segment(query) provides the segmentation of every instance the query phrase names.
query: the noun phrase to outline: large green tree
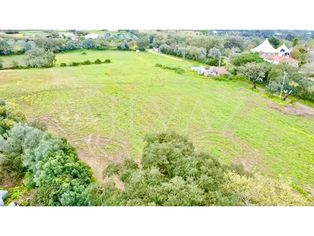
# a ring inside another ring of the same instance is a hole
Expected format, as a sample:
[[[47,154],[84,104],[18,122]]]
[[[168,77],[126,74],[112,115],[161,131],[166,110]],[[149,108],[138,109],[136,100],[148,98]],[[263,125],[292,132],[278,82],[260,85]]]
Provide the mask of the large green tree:
[[[246,64],[240,69],[240,73],[245,77],[250,80],[253,84],[253,88],[256,89],[256,86],[257,82],[262,82],[265,77],[266,77],[268,69],[266,65],[264,63],[260,63],[252,62]]]

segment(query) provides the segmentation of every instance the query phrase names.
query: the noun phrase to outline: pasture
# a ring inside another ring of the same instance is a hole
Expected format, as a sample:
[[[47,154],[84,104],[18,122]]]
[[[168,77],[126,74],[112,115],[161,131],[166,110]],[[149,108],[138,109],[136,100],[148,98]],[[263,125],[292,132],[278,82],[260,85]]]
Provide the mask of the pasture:
[[[247,171],[259,170],[266,174],[285,179],[312,192],[314,188],[314,120],[312,116],[286,114],[280,109],[285,104],[279,104],[259,92],[250,89],[251,85],[241,80],[221,81],[200,76],[189,69],[197,62],[175,60],[169,56],[165,57],[149,53],[141,53],[117,51],[86,51],[87,55],[82,55],[82,50],[68,53],[57,54],[57,67],[46,69],[6,70],[0,71],[0,96],[17,104],[30,120],[39,120],[47,124],[50,132],[66,138],[78,149],[80,158],[93,168],[96,178],[101,179],[103,169],[111,161],[119,161],[128,157],[140,160],[144,137],[146,133],[173,130],[190,138],[194,143],[198,151],[207,151],[228,164],[233,163],[241,164]],[[59,67],[60,63],[78,62],[88,60],[93,61],[99,58],[100,60],[110,59],[113,63],[72,67]],[[182,68],[186,72],[180,75],[174,71],[155,67],[155,63]],[[15,60],[11,57],[0,57],[4,64],[11,62],[5,60]]]

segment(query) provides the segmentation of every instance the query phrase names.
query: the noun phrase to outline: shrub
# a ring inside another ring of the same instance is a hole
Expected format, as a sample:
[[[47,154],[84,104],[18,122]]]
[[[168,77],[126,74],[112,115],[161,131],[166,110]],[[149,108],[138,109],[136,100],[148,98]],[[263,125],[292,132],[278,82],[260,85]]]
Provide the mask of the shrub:
[[[227,194],[221,191],[221,187],[224,180],[224,174],[227,169],[214,158],[206,154],[197,154],[195,153],[193,144],[184,137],[177,134],[169,132],[160,134],[146,136],[141,168],[132,160],[127,160],[123,163],[119,164],[112,164],[106,169],[105,174],[108,177],[114,175],[122,180],[125,188],[123,192],[114,187],[114,182],[109,180],[104,187],[98,186],[92,186],[89,190],[89,200],[91,205],[166,205],[170,206],[197,205],[238,205],[237,199],[231,194]],[[95,192],[98,192],[98,196],[95,196]]]
[[[236,66],[242,66],[248,63],[254,62],[259,63],[264,62],[264,60],[257,54],[259,53],[245,53],[237,56],[232,59],[232,63]]]
[[[228,172],[226,176],[228,180],[224,184],[226,190],[231,192],[237,195],[240,200],[246,205],[269,206],[281,206],[306,205],[311,204],[303,196],[293,191],[293,190],[289,185],[278,180],[267,177],[260,174],[255,173],[252,177],[242,176],[233,172]]]
[[[179,67],[176,67],[168,66],[160,64],[156,63],[158,64],[155,64],[155,66],[160,68],[163,69],[168,70],[172,70],[178,73],[178,74],[182,74],[186,71],[185,70]]]
[[[87,55],[87,53],[86,52],[82,52],[81,55]]]
[[[94,62],[94,64],[101,64],[103,62],[99,59],[96,59]]]
[[[77,62],[73,62],[69,65],[72,66],[79,66],[79,63]]]
[[[65,63],[60,63],[61,68],[62,67],[66,67],[68,65]]]
[[[29,68],[36,67],[34,68],[47,67],[51,67],[53,66],[55,61],[55,57],[54,53],[50,51],[47,51],[43,48],[39,48],[35,47],[30,49],[25,53],[26,57],[26,61],[25,59],[26,64]]]
[[[106,63],[111,63],[111,60],[109,59],[107,59],[103,62]]]
[[[92,63],[88,60],[85,61],[80,64],[85,65],[90,65]]]

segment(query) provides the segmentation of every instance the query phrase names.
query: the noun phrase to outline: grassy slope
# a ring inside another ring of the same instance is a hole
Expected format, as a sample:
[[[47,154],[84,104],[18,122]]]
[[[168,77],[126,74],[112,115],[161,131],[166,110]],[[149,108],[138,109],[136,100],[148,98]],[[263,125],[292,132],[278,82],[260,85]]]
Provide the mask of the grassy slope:
[[[269,100],[257,92],[250,90],[244,81],[217,81],[199,76],[188,70],[193,62],[183,62],[148,53],[109,51],[88,51],[86,56],[78,52],[58,54],[56,63],[111,58],[112,63],[108,64],[74,67],[4,71],[0,71],[0,96],[19,103],[29,118],[39,117],[49,122],[51,131],[67,137],[72,143],[80,149],[84,160],[94,168],[102,168],[107,162],[107,158],[118,158],[129,153],[134,158],[140,158],[144,135],[148,132],[158,132],[170,129],[189,136],[194,142],[198,150],[208,151],[225,161],[235,160],[241,162],[248,168],[255,167],[267,173],[289,179],[298,184],[314,189],[314,123],[313,119],[283,114],[268,107]],[[186,73],[180,75],[172,71],[164,70],[155,67],[156,63],[181,67],[187,69]]]

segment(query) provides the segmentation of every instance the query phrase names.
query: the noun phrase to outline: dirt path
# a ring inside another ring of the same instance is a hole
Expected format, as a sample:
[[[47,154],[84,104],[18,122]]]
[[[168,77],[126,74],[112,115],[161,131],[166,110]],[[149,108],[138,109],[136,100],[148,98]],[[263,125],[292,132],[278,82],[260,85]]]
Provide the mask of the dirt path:
[[[295,104],[291,105],[279,105],[272,101],[269,101],[268,106],[271,108],[279,111],[286,114],[298,116],[309,117],[314,116],[314,108],[313,108],[297,102]]]

